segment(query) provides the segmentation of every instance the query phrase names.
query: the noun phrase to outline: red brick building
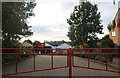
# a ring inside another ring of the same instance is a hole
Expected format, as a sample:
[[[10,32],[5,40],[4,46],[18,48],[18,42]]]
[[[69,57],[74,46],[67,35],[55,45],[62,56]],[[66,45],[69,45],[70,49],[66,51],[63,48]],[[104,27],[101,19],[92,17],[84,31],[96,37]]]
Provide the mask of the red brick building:
[[[110,37],[117,46],[119,46],[120,44],[120,1],[118,5],[118,10],[113,21],[111,28],[109,30],[109,35]]]

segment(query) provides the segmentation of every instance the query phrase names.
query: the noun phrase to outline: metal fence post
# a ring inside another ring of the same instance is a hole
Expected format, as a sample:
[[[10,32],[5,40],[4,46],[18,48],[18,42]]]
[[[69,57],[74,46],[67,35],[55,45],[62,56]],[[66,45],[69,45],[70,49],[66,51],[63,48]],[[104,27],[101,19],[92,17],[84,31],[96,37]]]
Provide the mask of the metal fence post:
[[[34,70],[35,72],[35,55],[36,57],[35,53],[33,56],[33,60]]]
[[[88,48],[88,68],[90,68],[90,50]]]
[[[69,68],[69,48],[67,51],[67,65]]]
[[[51,60],[51,69],[53,69],[53,53],[52,51]]]
[[[69,48],[69,78],[72,78],[72,50],[73,49]]]
[[[107,60],[107,53],[105,57],[106,59],[106,72],[108,69],[108,65],[107,67],[108,63],[107,65],[108,58]]]
[[[19,59],[18,54],[18,50],[16,48],[16,75],[18,72],[18,57]]]

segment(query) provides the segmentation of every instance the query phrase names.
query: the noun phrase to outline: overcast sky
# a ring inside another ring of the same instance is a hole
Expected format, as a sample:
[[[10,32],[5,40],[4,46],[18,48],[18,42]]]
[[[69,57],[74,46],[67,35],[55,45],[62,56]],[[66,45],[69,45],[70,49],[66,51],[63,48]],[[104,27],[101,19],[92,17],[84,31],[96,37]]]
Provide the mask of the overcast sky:
[[[69,41],[69,38],[65,35],[67,34],[69,25],[68,24],[66,21],[68,17],[69,18],[70,17],[70,13],[73,12],[74,6],[78,5],[79,4],[79,0],[36,0],[36,4],[37,4],[35,8],[34,9],[35,17],[30,18],[29,21],[30,23],[28,24],[32,26],[32,30],[34,33],[31,37],[25,38],[28,39],[29,39],[33,41],[37,40],[43,42],[45,40],[52,41],[50,40],[54,41],[58,41],[62,40]],[[118,8],[118,0],[116,0],[116,5],[113,5],[113,0],[88,0],[92,3],[94,3],[98,5],[98,9],[100,13],[101,11],[101,17],[102,23],[104,27],[104,31],[103,29],[104,34],[102,35],[98,35],[99,38],[103,37],[106,34],[108,34],[107,25],[113,20]],[[25,40],[24,38],[22,41]]]

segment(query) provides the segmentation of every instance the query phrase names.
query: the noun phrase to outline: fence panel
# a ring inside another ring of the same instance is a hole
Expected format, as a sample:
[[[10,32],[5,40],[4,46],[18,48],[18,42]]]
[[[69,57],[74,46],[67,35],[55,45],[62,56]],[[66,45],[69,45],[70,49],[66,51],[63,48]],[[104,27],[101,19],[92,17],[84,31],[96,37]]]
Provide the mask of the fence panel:
[[[54,49],[48,48],[0,48],[2,51],[2,53],[1,53],[3,57],[2,56],[3,71],[2,76],[11,75],[19,74],[23,73],[27,73],[41,71],[56,69],[63,68],[68,68],[69,73],[68,74],[69,78],[71,78],[73,74],[72,69],[73,71],[73,67],[78,68],[82,68],[94,70],[104,71],[120,73],[120,72],[119,61],[118,63],[117,65],[117,62],[114,62],[114,58],[118,59],[118,62],[119,60],[120,50],[120,48],[76,48],[62,49],[58,48]],[[62,61],[61,65],[60,63],[59,65],[59,61]],[[20,67],[23,65],[25,65],[24,67]],[[44,61],[42,60],[46,60],[46,62]],[[44,65],[41,65],[42,64]]]

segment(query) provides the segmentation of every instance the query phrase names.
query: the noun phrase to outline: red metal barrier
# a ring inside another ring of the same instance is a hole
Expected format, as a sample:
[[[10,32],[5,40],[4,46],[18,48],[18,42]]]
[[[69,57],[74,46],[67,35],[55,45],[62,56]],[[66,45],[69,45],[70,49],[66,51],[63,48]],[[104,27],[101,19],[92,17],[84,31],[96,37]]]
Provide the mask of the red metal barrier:
[[[9,54],[12,55],[16,55],[16,60],[15,65],[16,63],[15,67],[16,65],[16,71],[14,73],[2,74],[2,76],[11,75],[19,74],[24,73],[34,72],[41,71],[56,69],[63,68],[67,68],[68,66],[69,70],[69,74],[68,72],[69,78],[72,78],[72,67],[81,68],[83,68],[95,70],[106,71],[120,73],[120,71],[109,70],[108,67],[108,62],[107,55],[117,54],[120,55],[120,48],[82,48],[84,49],[76,48],[62,49],[58,48],[56,49],[46,48],[42,48],[42,50],[57,50],[55,51],[60,50],[65,50],[68,52],[66,53],[59,53],[61,54],[57,53],[53,53],[53,52],[49,54],[42,54],[30,53],[22,54],[24,53],[19,53],[20,50],[41,50],[41,48],[32,48],[28,49],[30,48],[24,49],[26,48],[22,49],[24,48],[0,48],[0,50],[14,50],[17,52],[15,53],[0,53],[3,55]],[[18,71],[19,65],[18,67],[19,60],[19,56],[22,55],[31,55],[33,58],[33,70],[26,71],[20,72]],[[46,55],[51,56],[51,67],[49,68],[40,69],[36,69],[36,65],[35,60],[36,62],[35,56],[37,55],[41,56]],[[91,67],[90,63],[92,59],[90,57],[95,54],[104,55],[106,60],[105,69],[93,68]],[[74,64],[75,62],[75,56],[79,56],[80,55],[86,55],[89,57],[85,59],[88,59],[88,65],[87,67],[83,66],[79,66]],[[53,64],[54,66],[54,61],[53,63],[54,59],[53,56],[67,56],[67,65],[63,66],[54,67]],[[107,50],[112,50],[110,51],[114,50],[116,51],[117,49],[117,52],[112,53],[108,52],[105,51],[109,51]],[[76,54],[75,50],[81,51],[82,52],[77,52]],[[97,52],[92,52],[92,51],[96,51]],[[102,51],[103,49],[103,53]],[[83,52],[85,53],[82,53]]]
[[[71,48],[69,50],[69,78],[72,78],[72,52],[73,52]]]
[[[69,56],[68,53],[64,54],[57,54],[53,53],[47,54],[43,54],[29,53],[25,53],[27,54],[22,53],[18,53],[19,50],[42,50],[38,48],[37,48],[32,49],[34,48],[30,49],[26,48],[28,49],[16,48],[0,48],[0,50],[14,50],[17,52],[15,53],[10,53],[4,52],[6,53],[0,53],[0,54],[5,55],[9,54],[10,55],[16,55],[15,69],[15,72],[13,73],[2,74],[2,76],[12,75],[24,73],[34,72],[41,71],[50,70],[55,69],[64,68],[68,67],[68,65],[62,66],[53,67],[53,56],[67,56],[68,57]],[[18,62],[19,58],[20,55],[29,55],[33,56],[33,70],[31,70],[20,72],[18,70],[18,66],[19,60]],[[50,56],[51,56],[51,67],[50,68],[36,69],[35,58],[36,55],[43,56],[47,56],[45,55]],[[52,48],[48,49],[50,48],[45,49],[47,48],[43,48],[41,49],[48,50],[69,50],[67,49],[58,49],[60,48],[56,49],[50,49]],[[15,63],[10,63],[13,64]],[[68,62],[68,59],[67,60]]]
[[[118,70],[112,70],[108,69],[108,66],[111,66],[107,64],[109,63],[108,62],[107,55],[116,55],[114,54],[119,55],[120,55],[120,48],[85,48],[81,49],[77,48],[74,48],[74,50],[88,50],[88,52],[83,54],[84,53],[79,53],[81,52],[73,54],[74,57],[78,55],[88,55],[88,64],[87,62],[88,66],[81,66],[75,65],[73,62],[73,67],[79,68],[83,68],[95,70],[106,71],[111,72],[120,73],[119,69],[120,69],[120,67]],[[105,69],[95,68],[91,67],[90,64],[91,60],[90,62],[91,59],[90,56],[95,54],[104,55],[105,57],[106,62],[105,63]],[[107,52],[90,52],[90,50],[113,50],[113,51],[117,50],[117,52],[111,52],[113,53]]]

